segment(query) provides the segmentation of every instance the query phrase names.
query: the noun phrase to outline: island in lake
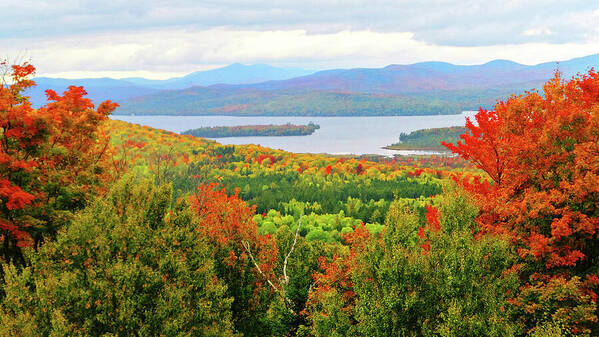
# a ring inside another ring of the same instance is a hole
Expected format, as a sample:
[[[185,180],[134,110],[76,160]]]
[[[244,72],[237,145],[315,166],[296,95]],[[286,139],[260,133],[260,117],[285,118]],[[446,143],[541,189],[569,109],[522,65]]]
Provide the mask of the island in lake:
[[[281,125],[256,125],[204,127],[188,130],[180,133],[184,135],[191,135],[199,137],[213,138],[232,137],[265,136],[302,136],[309,135],[315,132],[315,130],[321,127],[317,124],[311,122],[306,125],[296,125],[288,123]]]
[[[460,140],[460,135],[468,132],[467,129],[461,126],[456,126],[452,127],[433,128],[417,130],[410,133],[400,133],[399,142],[385,147],[385,149],[394,150],[419,150],[442,151],[448,151],[448,149],[441,144],[442,140],[448,143],[454,143]]]

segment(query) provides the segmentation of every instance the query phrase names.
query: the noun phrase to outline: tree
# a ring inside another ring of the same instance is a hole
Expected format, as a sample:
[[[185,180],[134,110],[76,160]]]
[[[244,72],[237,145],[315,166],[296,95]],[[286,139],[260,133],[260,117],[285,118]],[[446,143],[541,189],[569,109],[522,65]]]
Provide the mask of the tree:
[[[127,175],[116,183],[109,194],[84,209],[67,228],[62,229],[56,239],[43,245],[37,254],[31,256],[32,264],[19,270],[12,264],[3,264],[5,272],[4,295],[0,304],[0,335],[35,336],[129,336],[133,335],[156,336],[235,336],[231,319],[231,299],[226,296],[226,286],[215,274],[211,248],[195,227],[193,213],[184,201],[171,209],[172,189],[171,185],[155,186],[149,181]]]
[[[580,297],[571,301],[558,301],[543,315],[536,314],[544,310],[539,296],[525,296],[514,301],[517,307],[529,307],[520,317],[530,330],[547,319],[566,323],[574,333],[598,333],[596,301],[597,297],[599,245],[597,238],[599,221],[599,73],[591,70],[587,73],[565,82],[559,74],[545,84],[543,94],[531,92],[498,103],[492,111],[481,109],[475,117],[476,124],[468,120],[466,126],[469,131],[457,144],[443,144],[487,173],[491,182],[467,178],[456,179],[478,199],[481,210],[478,221],[484,231],[508,234],[516,245],[522,263],[521,276],[526,282],[521,294],[540,293],[547,296],[555,292],[557,279],[563,284],[578,284]],[[580,305],[593,308],[582,316],[573,314],[572,310]],[[580,283],[572,278],[578,276]]]
[[[233,320],[236,330],[247,336],[259,336],[267,334],[268,326],[267,308],[276,295],[269,281],[276,279],[274,272],[277,263],[278,249],[276,243],[270,236],[262,236],[258,234],[257,227],[253,221],[255,209],[249,206],[235,194],[227,195],[224,189],[219,189],[216,184],[201,185],[194,195],[188,199],[198,220],[197,230],[199,235],[206,238],[210,245],[215,264],[216,275],[227,284],[227,296],[233,298],[232,308]]]
[[[44,237],[53,236],[61,225],[69,221],[72,211],[82,208],[92,197],[105,190],[106,182],[111,179],[109,172],[109,141],[101,127],[109,114],[118,105],[109,101],[103,102],[95,110],[91,100],[83,97],[86,93],[82,87],[71,87],[61,96],[50,90],[46,91],[50,103],[38,109],[33,109],[27,97],[23,95],[24,90],[36,84],[28,78],[35,72],[35,68],[29,64],[10,66],[5,62],[0,64],[5,70],[0,89],[0,201],[0,238],[3,242],[1,254],[4,259],[24,263],[20,248],[32,244],[37,248]]]
[[[331,261],[323,261],[323,272],[315,275],[317,284],[311,295],[308,310],[312,324],[312,335],[319,336],[511,336],[518,334],[519,329],[510,319],[507,310],[507,294],[517,288],[518,281],[513,272],[507,270],[515,258],[506,240],[488,235],[476,237],[473,232],[477,210],[463,193],[451,192],[435,199],[439,208],[428,207],[424,225],[421,216],[411,208],[395,202],[390,209],[387,218],[387,226],[380,238],[374,238],[359,228],[349,238],[349,252],[344,256],[338,256]]]

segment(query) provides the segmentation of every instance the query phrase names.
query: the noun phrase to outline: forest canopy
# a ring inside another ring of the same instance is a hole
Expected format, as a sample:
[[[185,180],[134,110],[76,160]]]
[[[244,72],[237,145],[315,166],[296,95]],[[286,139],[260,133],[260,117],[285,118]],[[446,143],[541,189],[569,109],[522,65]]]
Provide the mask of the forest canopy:
[[[188,130],[180,133],[184,135],[192,135],[198,137],[216,138],[225,137],[238,137],[261,136],[297,136],[310,135],[316,130],[320,128],[320,126],[311,122],[306,125],[296,125],[288,123],[281,125],[255,125],[233,126],[225,126],[205,127]]]
[[[559,74],[545,85],[542,93],[532,92],[497,103],[492,110],[480,109],[456,142],[444,144],[459,157],[396,158],[377,161],[285,152],[252,145],[223,145],[211,140],[111,120],[107,117],[117,105],[108,101],[95,108],[81,87],[71,87],[61,95],[50,91],[47,105],[33,110],[22,90],[35,84],[29,79],[35,70],[31,65],[5,65],[8,75],[0,89],[0,266],[0,336],[126,336],[130,335],[245,336],[593,336],[599,334],[598,290],[599,170],[599,73],[593,71],[565,81]]]
[[[460,136],[468,132],[468,131],[465,127],[455,126],[454,127],[434,128],[416,130],[409,133],[401,133],[398,142],[384,148],[397,150],[401,149],[406,150],[447,150],[446,146],[443,146],[442,142],[450,143],[454,143],[460,140]]]

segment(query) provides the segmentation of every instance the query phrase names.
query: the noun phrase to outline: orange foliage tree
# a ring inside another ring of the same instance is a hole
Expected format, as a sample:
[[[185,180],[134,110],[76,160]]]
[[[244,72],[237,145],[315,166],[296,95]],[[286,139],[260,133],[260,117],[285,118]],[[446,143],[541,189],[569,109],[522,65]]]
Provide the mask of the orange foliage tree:
[[[216,184],[202,184],[190,199],[192,207],[199,218],[200,224],[198,228],[202,237],[206,237],[212,248],[215,261],[215,269],[217,276],[228,285],[228,296],[233,298],[232,309],[234,323],[238,331],[243,332],[245,336],[259,335],[264,328],[266,310],[277,289],[271,280],[275,280],[276,276],[274,272],[279,254],[275,240],[268,235],[264,236],[258,234],[256,225],[253,220],[255,212],[255,207],[250,207],[236,195],[227,195],[224,189],[219,189]]]
[[[526,282],[522,294],[531,293],[531,289],[544,294],[535,300],[556,292],[556,282],[580,285],[577,304],[593,308],[596,302],[598,244],[597,235],[599,228],[599,88],[599,73],[593,70],[565,82],[558,73],[544,85],[544,93],[530,92],[498,103],[492,111],[482,109],[475,115],[476,123],[467,120],[466,126],[469,131],[456,145],[444,143],[451,151],[472,162],[489,175],[491,182],[468,179],[455,179],[476,196],[480,203],[481,211],[478,220],[484,231],[508,234],[516,245],[522,262],[521,276]],[[596,329],[597,311],[577,309],[564,300],[553,307],[552,318],[571,322],[573,333]],[[535,314],[543,310],[543,305],[531,305],[521,298],[513,303],[526,308],[527,324],[534,325]],[[586,312],[585,317],[575,317],[574,312]]]
[[[363,224],[343,236],[344,243],[349,246],[349,252],[344,257],[334,254],[330,262],[326,257],[321,256],[318,261],[322,272],[315,272],[313,276],[315,287],[309,294],[307,306],[310,310],[305,312],[315,326],[323,326],[325,330],[331,331],[336,329],[347,330],[356,323],[354,310],[356,303],[356,297],[352,273],[361,272],[359,258],[369,246],[377,243],[376,238],[372,237]]]
[[[60,225],[68,221],[72,211],[81,208],[90,197],[103,190],[106,182],[110,177],[108,170],[107,152],[111,151],[107,137],[100,127],[117,105],[109,101],[103,103],[95,110],[91,100],[83,97],[86,93],[82,87],[71,87],[61,96],[50,90],[46,91],[50,103],[35,110],[23,92],[36,84],[28,78],[34,74],[35,68],[29,64],[11,66],[2,61],[1,66],[4,70],[0,92],[0,237],[2,243],[2,256],[6,259],[24,263],[19,247],[33,244],[37,246],[46,237],[54,234]]]

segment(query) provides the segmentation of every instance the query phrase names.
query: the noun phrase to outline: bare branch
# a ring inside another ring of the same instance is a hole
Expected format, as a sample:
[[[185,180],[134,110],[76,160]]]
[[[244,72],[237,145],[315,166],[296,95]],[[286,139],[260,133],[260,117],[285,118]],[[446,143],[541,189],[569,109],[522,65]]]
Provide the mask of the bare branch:
[[[265,274],[261,269],[257,262],[256,261],[251,251],[249,242],[245,241],[242,241],[242,244],[246,250],[251,260],[258,271],[266,280],[268,283],[276,292],[281,294],[281,290],[277,288]]]
[[[284,280],[285,284],[288,284],[289,280],[287,273],[288,260],[295,247],[299,233],[301,225],[301,217],[300,217],[296,231],[293,243],[291,247],[284,260],[283,272]]]
[[[286,295],[284,288],[278,288],[267,276],[261,269],[254,257],[251,251],[250,244],[246,241],[242,241],[242,244],[246,250],[252,262],[260,274],[265,278],[267,282],[272,288],[283,300],[288,311],[291,313],[295,314],[292,308],[293,304],[292,302]]]
[[[290,249],[286,255],[284,260],[283,271],[283,281],[279,280],[279,286],[276,286],[262,270],[253,255],[249,242],[245,241],[241,242],[255,267],[260,274],[265,278],[267,282],[273,290],[281,296],[285,303],[288,310],[292,313],[294,313],[292,308],[293,304],[291,300],[286,296],[285,287],[289,282],[289,278],[287,274],[287,269],[289,258],[294,250],[299,234],[301,226],[301,217],[300,217],[292,245],[291,245]]]

